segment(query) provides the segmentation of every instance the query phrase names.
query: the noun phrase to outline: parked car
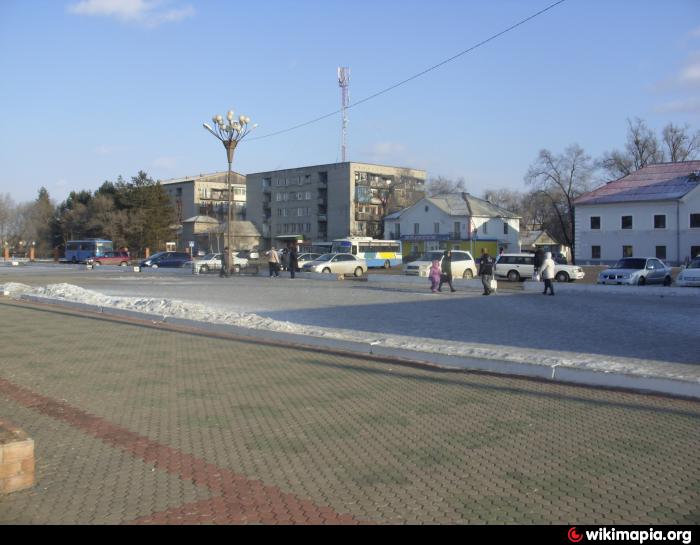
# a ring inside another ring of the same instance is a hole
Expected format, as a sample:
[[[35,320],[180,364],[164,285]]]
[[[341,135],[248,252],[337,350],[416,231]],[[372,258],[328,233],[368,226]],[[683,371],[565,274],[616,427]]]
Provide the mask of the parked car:
[[[196,273],[206,273],[210,271],[217,271],[221,269],[221,253],[211,253],[205,255],[200,259],[196,259],[193,263],[193,268]],[[239,257],[239,254],[234,253],[233,256],[232,270],[236,273],[240,272],[240,268],[248,266],[248,260],[244,258]]]
[[[159,252],[140,262],[141,267],[161,268],[183,268],[189,266],[191,266],[192,262],[190,255],[182,252]]]
[[[477,266],[471,254],[466,251],[456,250],[452,250],[452,257],[451,268],[453,277],[469,279],[477,276]],[[444,251],[431,251],[424,254],[417,259],[404,265],[404,274],[414,276],[427,277],[433,260],[439,260],[441,264],[444,256]]]
[[[360,259],[353,255],[342,253],[331,253],[321,255],[315,260],[305,263],[302,269],[305,272],[314,272],[352,275],[359,277],[367,272],[367,265],[365,259]]]
[[[131,258],[127,252],[119,251],[110,251],[99,257],[92,257],[87,260],[87,263],[94,266],[111,265],[126,266],[130,264]]]
[[[631,285],[660,284],[670,286],[672,282],[672,269],[657,258],[623,258],[617,262],[614,266],[599,273],[597,284]]]
[[[239,257],[243,259],[248,259],[255,260],[260,258],[258,250],[253,249],[255,250],[243,250],[239,251],[236,255]]]
[[[307,263],[315,260],[319,258],[323,254],[311,253],[303,253],[299,254],[297,259],[299,270],[303,269],[303,265]]]
[[[514,282],[533,278],[534,272],[534,255],[529,253],[519,253],[517,254],[503,254],[497,257],[495,268],[495,276],[507,279]],[[581,267],[573,265],[555,263],[554,275],[555,280],[559,282],[569,282],[585,278],[585,273]]]
[[[685,268],[681,271],[676,279],[676,285],[683,287],[700,287],[700,256],[694,260]]]

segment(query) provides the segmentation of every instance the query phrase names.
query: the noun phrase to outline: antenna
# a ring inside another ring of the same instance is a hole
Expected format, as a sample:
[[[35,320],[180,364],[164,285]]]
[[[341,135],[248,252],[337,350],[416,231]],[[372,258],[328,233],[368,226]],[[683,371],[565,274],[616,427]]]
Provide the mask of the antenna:
[[[349,67],[338,67],[338,80],[341,91],[342,126],[342,141],[341,145],[342,153],[342,162],[346,162],[347,142],[347,128],[348,124],[347,109],[349,106],[349,94],[350,72]]]

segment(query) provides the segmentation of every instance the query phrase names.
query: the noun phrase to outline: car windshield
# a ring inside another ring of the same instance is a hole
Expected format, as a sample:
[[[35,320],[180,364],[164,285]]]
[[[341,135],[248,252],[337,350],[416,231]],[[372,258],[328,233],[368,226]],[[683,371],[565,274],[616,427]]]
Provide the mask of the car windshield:
[[[165,255],[168,252],[159,252],[150,256],[150,259],[154,259],[159,258]]]
[[[204,260],[210,260],[214,259],[217,255],[217,254],[212,253],[204,255],[201,259]]]
[[[646,259],[630,258],[619,260],[613,268],[620,269],[634,269],[638,270],[645,269],[646,265]]]
[[[690,269],[700,269],[700,259],[696,259],[689,264],[687,268]]]
[[[434,260],[441,260],[444,252],[440,251],[434,251],[432,252],[428,252],[423,254],[419,257],[417,261],[428,261],[432,262]]]
[[[335,254],[329,253],[331,254],[326,254],[322,255],[316,259],[314,260],[317,261],[329,261],[333,258]]]

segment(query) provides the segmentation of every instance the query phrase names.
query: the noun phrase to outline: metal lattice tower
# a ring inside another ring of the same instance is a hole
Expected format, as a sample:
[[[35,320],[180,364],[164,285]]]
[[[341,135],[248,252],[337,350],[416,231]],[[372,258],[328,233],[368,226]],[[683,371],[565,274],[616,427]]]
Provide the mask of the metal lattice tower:
[[[338,80],[341,91],[342,117],[342,138],[341,142],[342,156],[342,162],[346,162],[347,142],[347,131],[348,121],[347,110],[349,106],[349,94],[350,72],[349,67],[338,67]]]

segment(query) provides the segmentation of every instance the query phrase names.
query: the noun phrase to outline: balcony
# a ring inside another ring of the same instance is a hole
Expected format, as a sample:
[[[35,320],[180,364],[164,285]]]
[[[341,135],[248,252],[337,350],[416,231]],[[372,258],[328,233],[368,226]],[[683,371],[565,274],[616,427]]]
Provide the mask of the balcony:
[[[318,217],[318,222],[321,223],[327,223],[327,215],[325,214],[319,214]]]

